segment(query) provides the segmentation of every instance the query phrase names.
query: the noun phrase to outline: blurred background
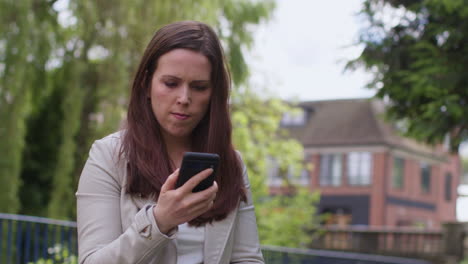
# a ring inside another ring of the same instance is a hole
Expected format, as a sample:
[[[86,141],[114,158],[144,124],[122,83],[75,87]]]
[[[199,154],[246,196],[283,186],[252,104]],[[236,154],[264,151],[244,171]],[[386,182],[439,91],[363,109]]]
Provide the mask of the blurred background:
[[[352,71],[346,71],[346,66],[348,62],[358,57],[363,51],[366,45],[360,41],[360,35],[366,31],[369,22],[361,12],[364,1],[360,0],[341,1],[337,0],[322,2],[301,0],[277,1],[276,6],[272,13],[272,18],[258,28],[255,33],[255,41],[252,49],[247,55],[249,65],[254,73],[249,77],[253,88],[266,88],[269,93],[288,101],[300,101],[369,98],[373,97],[378,90],[373,87],[367,87],[373,77],[372,72],[367,71],[363,68],[359,68]],[[458,198],[457,207],[457,219],[461,221],[468,221],[468,199],[464,197],[468,192],[467,187],[463,185],[458,188],[462,196]],[[395,18],[403,8],[393,10],[389,9],[384,13],[386,22],[392,25],[398,25],[399,20]],[[468,144],[462,142],[458,151],[464,161],[468,160]],[[462,177],[462,182],[466,184],[468,179]]]
[[[76,215],[75,195],[78,179],[91,145],[95,140],[119,129],[125,120],[130,84],[143,50],[154,32],[164,24],[180,20],[198,20],[210,24],[222,39],[233,80],[231,103],[235,145],[243,154],[252,183],[261,243],[266,246],[359,252],[363,253],[417,258],[429,261],[462,261],[467,248],[447,246],[454,236],[462,246],[468,219],[468,132],[468,51],[464,45],[468,37],[468,6],[464,0],[350,0],[344,1],[282,0],[152,1],[0,0],[0,220],[45,224],[56,218],[73,228]],[[0,264],[25,244],[29,233],[18,227],[11,228],[0,221],[0,250]],[[39,259],[26,249],[16,260],[20,263]],[[12,238],[16,236],[16,251],[7,248]],[[21,216],[33,216],[35,220],[20,220]],[[279,252],[279,248],[269,248],[267,252]],[[406,238],[396,238],[404,230]],[[403,251],[401,245],[415,249]],[[365,238],[370,232],[376,236]]]

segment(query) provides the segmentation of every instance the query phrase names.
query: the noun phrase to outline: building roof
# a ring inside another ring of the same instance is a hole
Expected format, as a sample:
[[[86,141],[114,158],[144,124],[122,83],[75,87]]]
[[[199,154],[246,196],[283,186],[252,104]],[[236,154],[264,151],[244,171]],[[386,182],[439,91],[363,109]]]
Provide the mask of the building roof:
[[[384,104],[380,101],[376,99],[344,99],[340,100],[312,101],[298,103],[305,111],[305,123],[302,125],[286,126],[291,136],[301,142],[306,148],[313,147],[379,145],[383,145],[400,148],[409,151],[415,152],[435,158],[443,158],[444,155],[436,155],[435,148],[419,143],[414,140],[401,136],[394,125],[384,121],[383,115],[384,111]]]

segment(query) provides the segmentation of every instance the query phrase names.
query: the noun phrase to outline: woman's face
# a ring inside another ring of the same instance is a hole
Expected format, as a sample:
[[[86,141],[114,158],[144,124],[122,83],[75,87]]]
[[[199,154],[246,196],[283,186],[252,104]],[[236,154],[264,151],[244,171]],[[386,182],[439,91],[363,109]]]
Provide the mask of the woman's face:
[[[210,79],[211,73],[211,64],[206,56],[194,51],[186,49],[175,49],[166,53],[159,58],[156,69],[152,77],[150,95],[152,109],[155,116],[161,126],[163,135],[167,139],[168,137],[185,139],[189,138],[193,130],[204,116],[208,108],[213,88],[212,88]]]

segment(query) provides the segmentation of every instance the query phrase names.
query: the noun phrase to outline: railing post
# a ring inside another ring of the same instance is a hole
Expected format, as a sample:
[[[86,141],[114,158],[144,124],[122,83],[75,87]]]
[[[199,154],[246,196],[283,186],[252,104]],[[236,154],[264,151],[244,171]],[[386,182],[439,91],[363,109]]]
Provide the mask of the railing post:
[[[7,242],[6,263],[9,264],[11,263],[11,259],[13,254],[12,251],[12,244],[13,238],[12,240],[13,232],[13,225],[12,220],[8,220],[7,237]]]
[[[2,246],[4,245],[2,245],[3,237],[3,219],[0,219],[0,262],[2,262],[2,254],[3,250]]]
[[[463,244],[463,250],[462,259],[467,259],[468,257],[468,222],[464,222],[466,223],[463,223],[463,235],[462,233],[463,239],[462,238]]]
[[[283,252],[282,263],[285,264],[289,264],[288,252],[287,254],[287,252]]]
[[[367,231],[368,232],[363,232],[359,234],[360,238],[359,249],[358,247],[358,252],[369,253],[376,254],[378,251],[379,243],[378,238],[378,234],[377,232]],[[357,233],[353,234],[357,236]]]
[[[468,230],[468,223],[452,222],[448,222],[443,224],[443,246],[446,264],[453,264],[458,263],[462,260],[464,253],[464,237],[466,230]]]
[[[39,223],[35,223],[34,228],[35,232],[34,236],[34,240],[33,261],[36,262],[39,258],[40,236],[40,230],[41,224]]]

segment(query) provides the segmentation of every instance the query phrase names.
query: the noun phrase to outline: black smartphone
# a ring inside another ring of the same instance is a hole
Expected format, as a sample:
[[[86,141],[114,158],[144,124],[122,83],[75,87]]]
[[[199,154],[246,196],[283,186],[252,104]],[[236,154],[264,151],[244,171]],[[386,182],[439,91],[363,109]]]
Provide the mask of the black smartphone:
[[[189,152],[185,152],[183,158],[182,163],[180,167],[179,174],[176,186],[178,188],[186,182],[192,177],[202,171],[208,168],[213,168],[213,173],[206,178],[197,185],[191,192],[198,192],[206,189],[213,185],[219,162],[219,155],[211,153]]]

